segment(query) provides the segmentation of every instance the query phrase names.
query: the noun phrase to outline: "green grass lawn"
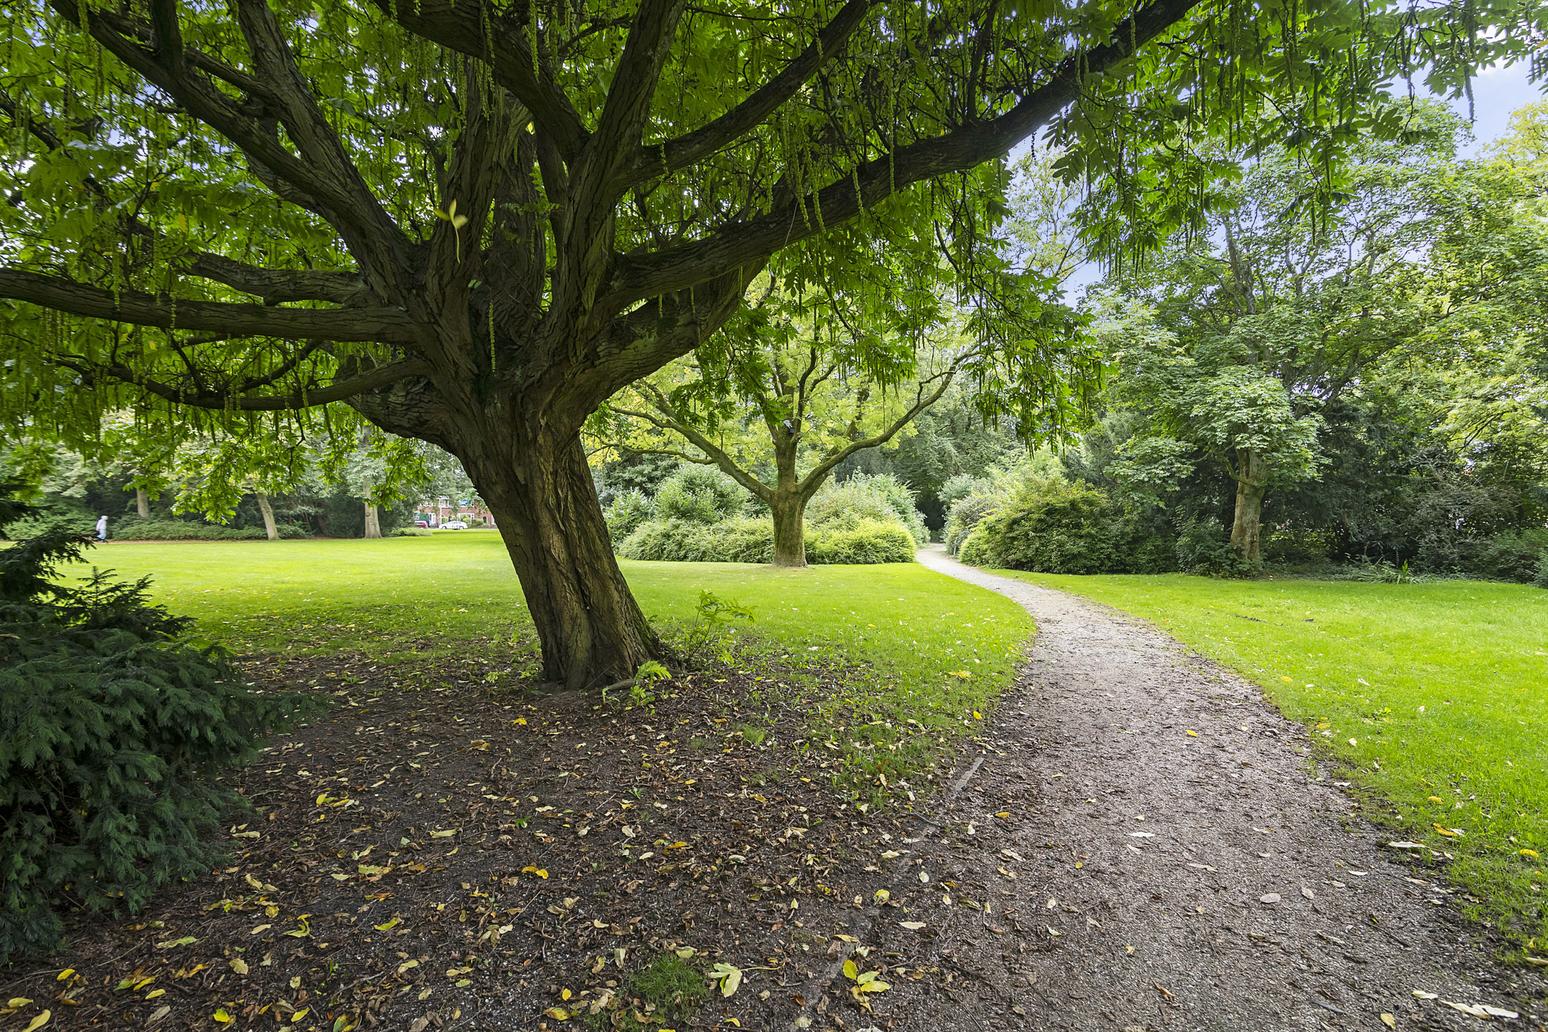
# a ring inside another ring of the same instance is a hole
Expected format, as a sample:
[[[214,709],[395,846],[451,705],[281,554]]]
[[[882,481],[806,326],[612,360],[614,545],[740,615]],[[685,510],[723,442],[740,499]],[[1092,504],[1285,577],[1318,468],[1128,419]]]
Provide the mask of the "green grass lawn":
[[[701,590],[752,611],[753,621],[737,627],[748,640],[737,655],[754,659],[783,653],[785,666],[859,666],[844,683],[813,694],[815,717],[863,773],[910,773],[938,756],[938,746],[971,729],[1009,684],[1034,628],[1024,610],[1002,597],[910,564],[874,566],[817,566],[798,571],[751,565],[623,562],[624,570],[647,616],[671,636],[695,621]],[[531,625],[500,536],[489,530],[376,540],[185,542],[115,542],[87,553],[90,563],[127,577],[152,576],[152,595],[170,609],[199,620],[199,634],[242,653],[363,653],[385,662],[425,665],[495,642],[520,641],[531,658]]]
[[[1180,640],[1254,680],[1287,716],[1302,723],[1356,784],[1382,800],[1373,808],[1400,828],[1402,836],[1454,854],[1449,870],[1456,881],[1479,898],[1475,913],[1538,952],[1548,952],[1548,593],[1530,586],[1464,581],[1395,585],[1303,580],[1228,581],[1178,575],[1077,577],[1017,574],[1035,582],[1077,593],[1152,621]]]

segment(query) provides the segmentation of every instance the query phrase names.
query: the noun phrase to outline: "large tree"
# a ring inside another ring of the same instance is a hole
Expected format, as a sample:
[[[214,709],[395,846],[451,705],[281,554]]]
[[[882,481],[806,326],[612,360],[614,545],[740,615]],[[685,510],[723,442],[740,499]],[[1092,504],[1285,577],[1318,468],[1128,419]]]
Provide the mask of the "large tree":
[[[1174,486],[1197,461],[1216,464],[1236,488],[1229,543],[1247,561],[1260,559],[1262,509],[1268,492],[1313,477],[1324,459],[1319,439],[1324,411],[1359,384],[1369,369],[1404,349],[1420,349],[1456,313],[1453,298],[1436,288],[1423,259],[1433,251],[1448,221],[1432,184],[1452,173],[1459,123],[1445,110],[1423,106],[1414,110],[1412,130],[1401,142],[1368,141],[1356,149],[1341,197],[1326,208],[1306,204],[1304,178],[1292,155],[1277,149],[1258,159],[1209,220],[1209,233],[1164,250],[1137,273],[1117,279],[1131,308],[1108,328],[1120,363],[1111,397],[1141,417],[1117,468],[1135,481]]]
[[[806,274],[843,274],[845,256],[878,237],[912,248],[940,238],[967,286],[977,279],[975,241],[995,224],[1004,184],[994,159],[1042,129],[1067,148],[1065,170],[1090,184],[1092,237],[1108,250],[1146,243],[1193,210],[1218,167],[1197,157],[1202,136],[1296,140],[1311,166],[1326,169],[1343,142],[1400,125],[1371,102],[1395,76],[1422,66],[1435,89],[1460,91],[1466,70],[1536,43],[1544,10],[1524,0],[1304,4],[1301,0],[1112,0],[1035,6],[980,0],[685,4],[682,0],[343,0],[319,5],[293,0],[46,0],[7,6],[0,108],[12,121],[0,144],[1,212],[5,348],[0,410],[12,421],[69,433],[112,406],[210,414],[167,418],[233,421],[341,402],[386,431],[435,443],[458,455],[499,522],[543,646],[545,674],[573,686],[627,677],[660,647],[615,566],[578,435],[586,416],[618,389],[694,348],[740,307],[747,284],[775,257]]]

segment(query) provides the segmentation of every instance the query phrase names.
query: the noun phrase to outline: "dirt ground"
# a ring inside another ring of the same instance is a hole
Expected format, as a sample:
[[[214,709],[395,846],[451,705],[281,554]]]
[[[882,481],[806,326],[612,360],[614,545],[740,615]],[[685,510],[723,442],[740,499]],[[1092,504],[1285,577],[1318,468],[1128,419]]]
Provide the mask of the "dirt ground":
[[[588,696],[532,696],[504,686],[498,663],[475,658],[414,677],[363,662],[250,666],[254,674],[334,697],[331,711],[277,740],[240,781],[254,813],[232,829],[229,865],[163,896],[135,921],[80,923],[58,958],[0,974],[0,1000],[30,1001],[0,1016],[0,1028],[21,1028],[47,1007],[51,1029],[608,1029],[1081,1030],[1542,1029],[1548,986],[1537,972],[1498,966],[1491,945],[1456,915],[1447,888],[1391,851],[1333,783],[1311,771],[1304,734],[1268,710],[1256,689],[1204,662],[1146,626],[1068,596],[972,571],[926,552],[925,563],[1007,593],[1034,613],[1040,633],[1020,685],[938,780],[887,786],[894,802],[877,810],[841,776],[841,744],[809,736],[807,714],[826,676],[768,663],[681,676],[654,706],[623,711]],[[701,980],[717,963],[737,969],[695,1008],[650,988],[664,963]]]

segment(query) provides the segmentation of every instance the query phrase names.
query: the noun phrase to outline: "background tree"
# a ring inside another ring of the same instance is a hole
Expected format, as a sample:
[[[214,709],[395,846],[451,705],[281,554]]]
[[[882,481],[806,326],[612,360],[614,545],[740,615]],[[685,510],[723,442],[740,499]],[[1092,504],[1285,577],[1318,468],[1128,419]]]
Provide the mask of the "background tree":
[[[438,444],[458,456],[497,518],[543,646],[545,676],[576,686],[626,677],[660,649],[612,558],[578,433],[586,417],[616,391],[696,347],[740,308],[747,284],[781,252],[788,270],[837,272],[871,240],[919,250],[941,238],[971,290],[1004,190],[995,158],[1041,129],[1066,148],[1064,171],[1090,184],[1092,238],[1109,254],[1151,242],[1190,212],[1220,165],[1197,160],[1203,137],[1296,139],[1313,167],[1327,169],[1348,140],[1400,129],[1400,116],[1373,102],[1393,76],[1422,66],[1433,90],[1461,90],[1467,69],[1530,47],[1545,15],[1540,6],[1509,0],[1307,8],[1290,0],[1117,0],[1037,10],[976,0],[935,4],[799,0],[771,19],[764,4],[695,7],[677,0],[572,4],[486,0],[313,4],[284,0],[237,0],[232,6],[163,0],[56,0],[8,7],[0,107],[12,120],[0,152],[4,270],[6,372],[0,413],[77,436],[105,410],[131,406],[200,428],[251,411],[297,411],[338,401],[386,431]]]
[[[1382,359],[1421,340],[1422,333],[1449,313],[1449,301],[1430,290],[1417,256],[1433,246],[1442,224],[1427,185],[1452,163],[1459,125],[1448,112],[1421,107],[1404,142],[1364,144],[1353,157],[1343,198],[1328,210],[1308,205],[1302,174],[1289,154],[1275,150],[1254,163],[1200,237],[1164,250],[1142,270],[1117,279],[1137,307],[1107,325],[1119,367],[1113,397],[1119,405],[1147,415],[1121,456],[1128,479],[1162,486],[1178,483],[1199,460],[1217,464],[1236,488],[1230,544],[1247,561],[1259,560],[1263,505],[1267,491],[1315,476],[1321,460],[1318,438],[1322,412]]]
[[[977,356],[958,326],[942,322],[911,340],[906,332],[867,331],[852,322],[835,318],[832,305],[769,297],[740,327],[726,329],[693,356],[627,388],[606,409],[625,419],[625,446],[635,451],[665,453],[719,467],[769,510],[773,524],[773,564],[798,567],[806,565],[804,514],[807,503],[842,461],[862,450],[884,446],[945,393],[960,370]]]

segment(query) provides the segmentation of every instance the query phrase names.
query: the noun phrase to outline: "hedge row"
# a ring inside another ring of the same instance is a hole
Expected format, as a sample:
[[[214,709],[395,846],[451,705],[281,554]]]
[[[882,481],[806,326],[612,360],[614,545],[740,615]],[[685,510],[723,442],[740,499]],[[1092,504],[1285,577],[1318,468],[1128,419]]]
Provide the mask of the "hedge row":
[[[739,517],[707,524],[678,519],[650,520],[640,524],[618,545],[618,554],[627,559],[687,562],[727,562],[768,563],[773,553],[772,522],[767,518]],[[814,564],[871,564],[913,561],[916,548],[912,534],[898,521],[860,520],[850,526],[809,527],[806,536],[807,562]]]

